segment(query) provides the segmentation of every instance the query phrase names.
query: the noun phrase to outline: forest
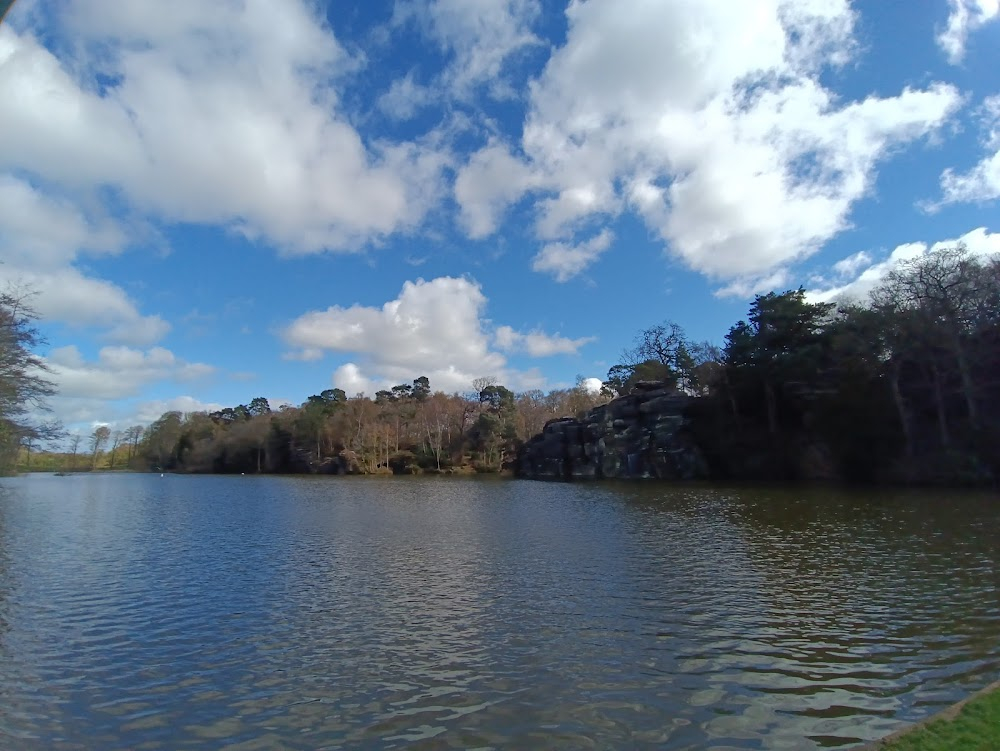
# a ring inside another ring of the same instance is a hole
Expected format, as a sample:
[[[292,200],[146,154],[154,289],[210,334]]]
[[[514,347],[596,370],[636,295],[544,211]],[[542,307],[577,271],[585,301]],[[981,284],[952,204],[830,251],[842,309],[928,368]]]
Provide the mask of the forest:
[[[423,376],[367,397],[327,388],[298,405],[273,409],[263,396],[213,413],[166,413],[150,425],[117,429],[99,425],[88,439],[72,436],[68,453],[31,452],[51,427],[36,426],[18,438],[21,469],[132,469],[182,472],[383,474],[497,472],[512,466],[520,446],[552,419],[578,415],[628,392],[639,382],[664,384],[688,396],[687,418],[715,478],[743,480],[835,480],[857,482],[989,484],[1000,474],[1000,259],[976,257],[961,246],[939,250],[896,265],[862,302],[813,303],[803,289],[756,296],[745,318],[731,327],[722,346],[690,342],[680,326],[668,321],[643,330],[608,373],[600,393],[591,392],[579,381],[574,388],[515,393],[491,376],[479,377],[465,394],[442,394]],[[3,351],[13,348],[26,357],[33,342],[24,319],[11,329],[9,314]],[[5,387],[4,435],[17,435],[18,395]],[[25,395],[39,401],[49,392],[43,378]]]

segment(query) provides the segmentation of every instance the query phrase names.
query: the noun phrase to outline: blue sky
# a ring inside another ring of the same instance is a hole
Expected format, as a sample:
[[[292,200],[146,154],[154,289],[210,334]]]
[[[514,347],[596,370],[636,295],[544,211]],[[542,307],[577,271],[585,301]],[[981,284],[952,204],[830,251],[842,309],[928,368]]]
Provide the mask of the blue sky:
[[[817,300],[863,295],[894,262],[961,239],[976,253],[1000,252],[1000,4],[995,0],[753,0],[399,0],[393,1],[203,0],[19,0],[0,28],[0,281],[34,289],[52,377],[61,391],[53,410],[73,430],[150,421],[167,409],[214,409],[262,397],[295,403],[330,386],[366,393],[425,374],[437,390],[466,391],[477,376],[494,375],[513,389],[565,387],[580,377],[603,377],[638,330],[669,318],[695,338],[720,343],[756,293],[804,285]]]

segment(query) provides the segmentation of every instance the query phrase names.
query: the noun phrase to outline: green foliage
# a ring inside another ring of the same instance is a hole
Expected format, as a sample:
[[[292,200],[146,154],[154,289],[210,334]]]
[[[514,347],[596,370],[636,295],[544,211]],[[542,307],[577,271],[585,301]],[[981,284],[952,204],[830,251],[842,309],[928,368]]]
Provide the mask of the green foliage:
[[[741,452],[765,457],[772,477],[809,477],[802,460],[807,450],[821,447],[833,456],[836,476],[844,479],[960,483],[983,483],[1000,474],[999,430],[1000,415],[1000,308],[1000,261],[981,262],[959,247],[932,253],[900,265],[887,276],[866,305],[845,305],[835,312],[832,305],[809,303],[802,289],[756,297],[748,317],[730,329],[723,357],[725,367],[716,391],[721,433],[732,447],[719,450],[734,457]],[[738,456],[732,474],[741,475]]]
[[[145,430],[145,455],[152,468],[161,471],[177,469],[178,459],[184,447],[181,443],[183,419],[181,413],[175,410],[165,413]]]
[[[681,327],[675,323],[669,321],[643,330],[636,338],[632,348],[624,351],[621,356],[622,361],[610,368],[602,387],[602,393],[609,397],[630,393],[635,384],[644,381],[662,383],[665,387],[687,389],[693,385],[696,362],[692,354],[692,345]]]
[[[417,401],[423,402],[432,394],[428,377],[422,376],[413,380],[412,395]]]
[[[263,397],[255,397],[250,403],[247,410],[250,417],[257,417],[270,414],[271,410],[268,400]]]
[[[479,400],[481,404],[485,406],[496,415],[503,415],[508,414],[514,409],[514,394],[510,390],[503,386],[497,385],[490,385],[483,388],[479,393]]]
[[[643,330],[610,371],[599,398],[588,392],[580,378],[575,388],[516,394],[492,376],[477,377],[466,395],[434,393],[424,375],[376,393],[374,399],[332,388],[310,396],[302,405],[273,410],[263,397],[207,415],[167,413],[145,430],[131,427],[119,436],[127,466],[143,460],[150,467],[207,472],[336,472],[497,471],[510,465],[522,443],[540,432],[551,418],[574,417],[646,380],[688,396],[689,432],[708,458],[715,477],[769,480],[824,479],[961,483],[984,483],[1000,477],[1000,260],[982,261],[957,248],[933,253],[903,264],[889,274],[867,304],[835,305],[811,302],[802,289],[756,296],[746,318],[729,329],[724,348],[690,341],[678,325],[668,322]],[[79,435],[68,461],[75,469]],[[105,437],[93,450],[97,467]]]
[[[801,401],[813,396],[822,388],[824,371],[829,365],[830,333],[826,325],[830,322],[833,305],[808,303],[805,299],[805,291],[801,288],[779,294],[758,295],[751,306],[748,319],[737,323],[728,332],[723,356],[734,398],[745,403],[758,401],[764,405],[769,433],[773,436],[779,432],[783,421],[787,424],[801,415]]]
[[[146,429],[138,453],[146,468],[192,472],[412,473],[423,472],[499,471],[511,463],[521,442],[535,434],[548,419],[575,414],[596,402],[583,388],[516,394],[490,377],[476,380],[476,392],[465,395],[433,393],[428,377],[417,377],[412,382],[379,392],[373,399],[360,395],[349,399],[341,389],[329,389],[307,398],[300,406],[271,410],[265,399],[258,397],[246,404],[210,413],[167,413]],[[122,432],[122,445],[130,450],[140,433]],[[99,452],[94,463],[100,468],[103,456]]]

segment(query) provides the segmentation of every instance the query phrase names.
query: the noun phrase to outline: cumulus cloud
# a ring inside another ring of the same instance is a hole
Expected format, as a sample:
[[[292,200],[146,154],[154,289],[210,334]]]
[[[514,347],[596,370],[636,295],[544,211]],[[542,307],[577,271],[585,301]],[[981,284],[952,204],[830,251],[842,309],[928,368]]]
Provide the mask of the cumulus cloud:
[[[614,235],[606,228],[594,237],[577,244],[561,243],[552,243],[545,245],[533,259],[532,268],[536,271],[549,273],[559,282],[565,282],[580,274],[596,261],[611,245]]]
[[[832,267],[830,277],[806,293],[812,302],[865,301],[871,292],[892,269],[900,263],[946,248],[954,247],[963,243],[972,255],[983,257],[1000,254],[1000,233],[991,233],[983,226],[956,238],[939,241],[929,245],[924,242],[913,242],[899,245],[883,260],[875,261],[870,253],[862,251],[840,261]]]
[[[811,254],[848,225],[851,206],[871,189],[878,163],[897,148],[936,131],[961,104],[959,92],[951,85],[933,84],[922,90],[906,89],[894,96],[842,101],[822,84],[821,74],[830,65],[848,62],[852,53],[854,14],[846,0],[794,3],[784,0],[744,3],[716,0],[651,3],[634,0],[594,0],[569,4],[566,44],[555,50],[533,87],[521,144],[521,172],[533,178],[521,181],[521,193],[505,194],[484,188],[457,194],[470,230],[484,232],[503,208],[527,193],[535,196],[536,232],[541,238],[565,243],[554,250],[579,247],[574,237],[592,222],[634,211],[691,268],[721,279],[763,275]],[[493,163],[501,154],[474,155],[459,177],[475,184],[489,183],[480,162]],[[506,173],[519,169],[504,163]]]
[[[524,352],[533,357],[546,357],[559,354],[573,355],[578,353],[580,347],[595,340],[594,336],[573,339],[555,335],[550,335],[538,330],[531,331],[526,334],[518,332],[509,326],[499,326],[495,333],[496,345],[502,350],[508,352]]]
[[[0,279],[17,286],[22,285],[33,292],[32,305],[42,319],[64,322],[72,327],[95,326],[105,329],[104,338],[114,342],[136,346],[147,346],[160,340],[170,330],[170,324],[157,315],[143,316],[132,299],[118,286],[106,281],[85,276],[72,266],[50,271],[5,265],[0,267]]]
[[[512,98],[516,90],[508,75],[507,63],[525,48],[542,44],[531,28],[540,11],[539,0],[478,0],[474,4],[462,0],[425,0],[421,2],[397,3],[396,23],[414,19],[429,38],[452,58],[443,78],[443,84],[457,98],[468,98],[482,86],[494,98]]]
[[[160,347],[143,350],[122,346],[107,346],[100,349],[96,361],[86,361],[75,344],[51,350],[45,360],[50,370],[49,378],[55,383],[60,397],[112,400],[137,396],[144,386],[163,381],[184,382],[203,378],[215,372],[215,367],[202,363],[189,363],[177,357],[170,350]]]
[[[142,401],[137,404],[133,412],[128,418],[119,421],[119,424],[141,424],[146,425],[151,423],[167,412],[176,411],[186,414],[197,412],[213,412],[223,409],[223,405],[213,402],[207,402],[188,395],[181,395],[170,399]]]
[[[787,286],[790,276],[788,270],[781,268],[769,274],[746,276],[736,279],[715,291],[715,296],[723,298],[728,297],[749,298],[759,294],[766,294],[777,289]]]
[[[528,165],[512,155],[508,147],[495,138],[473,155],[457,174],[454,189],[455,197],[460,206],[461,220],[470,238],[486,237],[496,231],[503,213],[510,204],[536,184],[536,177]]]
[[[140,396],[147,387],[157,384],[181,384],[199,381],[214,374],[216,370],[211,364],[184,361],[166,348],[156,347],[144,350],[123,346],[107,346],[100,349],[95,359],[87,359],[75,345],[52,349],[44,359],[50,371],[45,376],[56,385],[57,395],[50,400],[53,415],[68,426],[102,422],[118,425],[145,422],[160,416],[165,409],[146,420],[149,410],[143,411],[143,419],[132,413],[125,404],[127,400]],[[192,397],[178,397],[182,400]]]
[[[967,39],[970,33],[1000,16],[1000,0],[949,0],[950,11],[946,27],[937,37],[938,43],[952,64],[960,63],[964,57]]]
[[[136,0],[123,5],[115,0],[68,0],[57,15],[57,33],[73,40],[73,45],[58,45],[58,57],[28,31],[18,34],[7,25],[0,29],[0,126],[5,139],[0,168],[29,172],[50,183],[83,189],[112,186],[133,206],[167,221],[217,223],[295,252],[354,248],[360,243],[415,226],[437,194],[443,160],[412,143],[364,142],[340,105],[336,85],[358,67],[308,1],[290,0],[278,12],[266,2],[208,4],[187,0],[166,5],[156,0]],[[101,87],[89,77],[99,72]]]
[[[24,180],[0,173],[0,256],[6,264],[26,265],[36,268],[58,268],[74,260],[79,253],[100,254],[116,254],[124,248],[126,241],[124,232],[115,222],[103,217],[87,217],[78,206],[65,199],[46,195]]]
[[[43,319],[64,322],[74,327],[91,326],[104,328],[106,340],[141,346],[153,344],[164,336],[171,327],[158,316],[143,316],[129,295],[117,285],[85,275],[73,265],[82,256],[114,255],[125,249],[127,233],[115,222],[105,217],[87,215],[71,201],[45,194],[23,179],[0,173],[0,280],[15,286],[22,286],[33,291],[32,305]]]
[[[339,102],[338,87],[359,67],[307,0],[290,0],[277,12],[266,2],[207,4],[190,0],[165,5],[157,0],[66,0],[55,15],[17,13],[0,30],[0,130],[4,139],[0,166],[0,275],[36,287],[38,312],[46,319],[105,329],[105,340],[138,346],[154,344],[171,328],[161,317],[144,315],[123,288],[82,270],[80,260],[87,255],[121,253],[136,237],[114,214],[135,212],[165,223],[191,222],[222,225],[251,239],[261,239],[291,253],[357,249],[363,243],[416,227],[443,191],[441,174],[449,158],[432,133],[419,141],[365,143]],[[44,34],[32,32],[34,21],[44,20]]]
[[[309,312],[296,319],[283,332],[284,341],[301,352],[340,352],[360,356],[359,362],[348,362],[338,367],[333,375],[333,384],[349,393],[368,392],[426,375],[435,389],[458,391],[468,389],[474,378],[493,374],[512,387],[525,388],[537,386],[540,378],[536,372],[521,372],[509,367],[505,356],[491,347],[492,342],[505,349],[522,350],[535,357],[574,352],[589,339],[570,339],[537,331],[521,334],[503,325],[492,335],[484,316],[487,300],[479,285],[465,278],[441,277],[427,281],[406,282],[398,297],[378,307],[355,305],[348,307],[334,306],[322,311]]]
[[[405,121],[412,119],[419,111],[434,101],[434,92],[432,88],[420,84],[415,81],[414,72],[410,71],[406,76],[393,82],[388,90],[378,98],[377,105],[382,112],[394,120]]]
[[[941,203],[972,202],[986,202],[1000,198],[1000,95],[995,95],[985,99],[980,109],[980,122],[983,133],[983,146],[987,155],[967,173],[959,173],[951,169],[945,170],[941,177],[941,184],[943,195]]]
[[[222,409],[223,405],[213,402],[205,401],[189,395],[180,395],[173,398],[135,401],[129,403],[119,402],[107,402],[96,399],[75,397],[59,397],[54,405],[59,416],[69,432],[86,435],[97,425],[107,425],[114,430],[122,429],[135,425],[148,425],[169,411],[177,411],[187,414],[194,412],[210,412]]]

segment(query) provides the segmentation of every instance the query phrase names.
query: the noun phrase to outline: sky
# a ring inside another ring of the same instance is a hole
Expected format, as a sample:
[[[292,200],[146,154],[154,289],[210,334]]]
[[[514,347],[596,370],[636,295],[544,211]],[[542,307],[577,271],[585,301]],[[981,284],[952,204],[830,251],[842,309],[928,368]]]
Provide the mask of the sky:
[[[279,406],[335,386],[354,396],[426,376],[435,390],[467,392],[474,378],[491,375],[515,391],[569,387],[579,378],[602,378],[640,330],[670,319],[695,339],[721,343],[757,293],[805,287],[816,301],[864,295],[894,263],[961,240],[975,253],[1000,253],[1000,0],[335,0],[18,0],[0,27],[0,281],[32,292],[51,378],[59,390],[52,411],[72,431],[151,422],[166,410],[214,410],[263,396]]]

